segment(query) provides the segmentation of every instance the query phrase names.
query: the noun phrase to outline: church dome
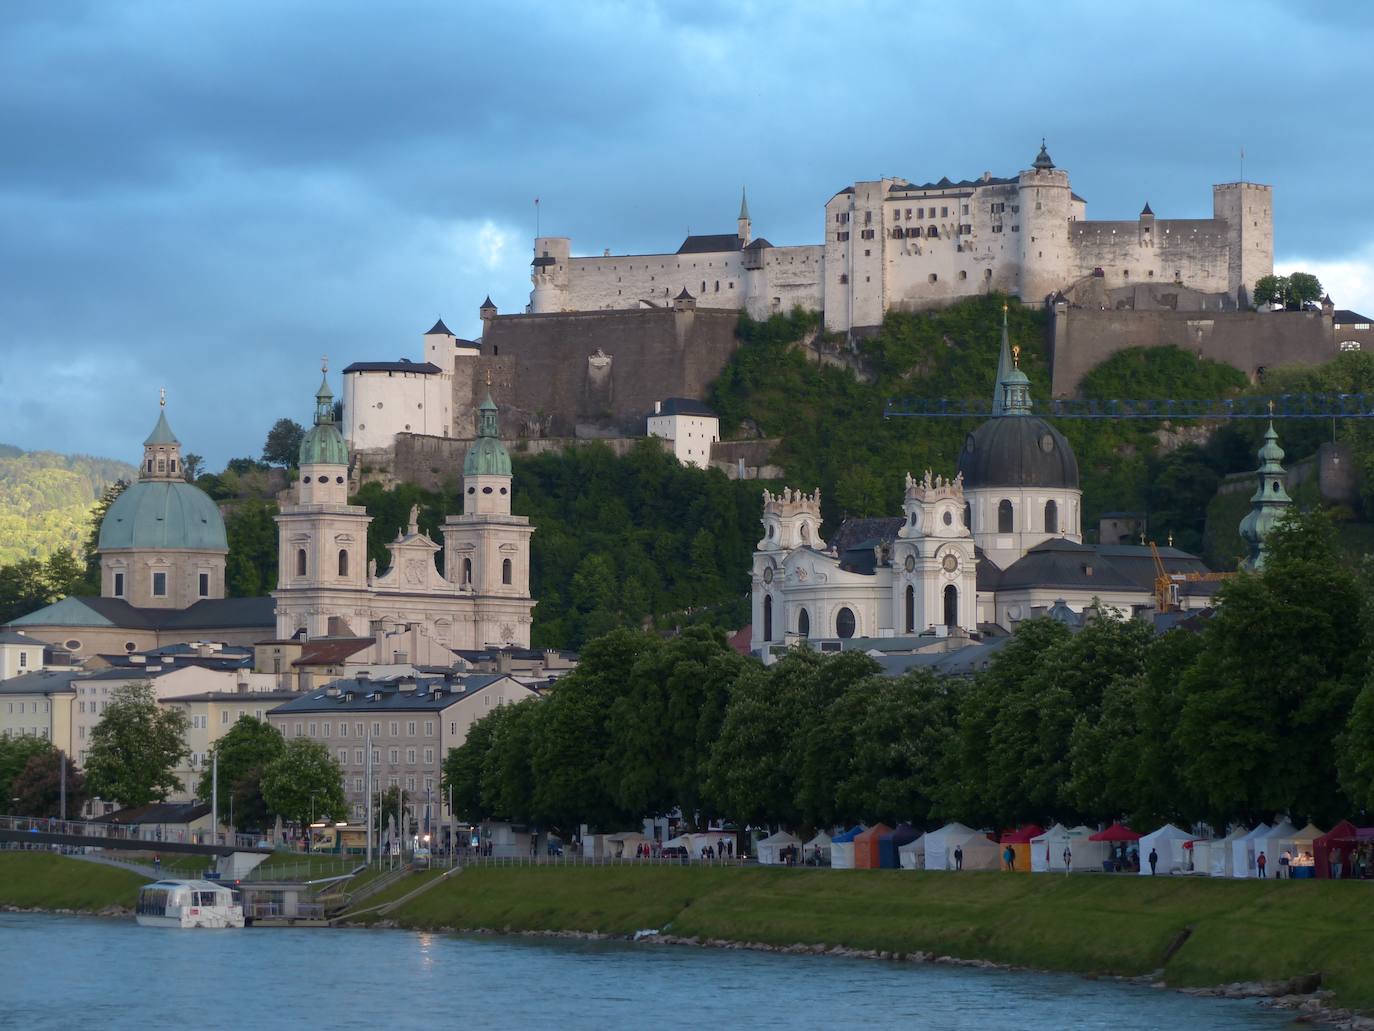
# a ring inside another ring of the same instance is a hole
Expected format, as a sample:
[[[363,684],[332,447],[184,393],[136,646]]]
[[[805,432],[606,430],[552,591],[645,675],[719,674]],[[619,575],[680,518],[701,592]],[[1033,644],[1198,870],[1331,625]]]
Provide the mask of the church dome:
[[[299,455],[299,466],[320,465],[336,465],[347,466],[349,461],[347,446],[334,418],[334,399],[328,384],[326,374],[316,395],[316,406],[315,423],[302,440]]]
[[[111,504],[101,523],[97,548],[100,552],[113,549],[155,549],[227,551],[227,540],[223,520],[215,503],[202,491],[191,483],[166,480],[142,480],[131,485]]]
[[[479,435],[468,449],[464,463],[463,472],[465,476],[482,475],[511,476],[512,472],[510,457],[499,437],[499,430],[497,422],[497,407],[489,395],[479,408]]]
[[[1008,415],[988,420],[969,435],[957,465],[966,489],[1003,486],[1079,489],[1079,474],[1076,458],[1070,445],[1060,432],[1038,417],[1027,415]]]

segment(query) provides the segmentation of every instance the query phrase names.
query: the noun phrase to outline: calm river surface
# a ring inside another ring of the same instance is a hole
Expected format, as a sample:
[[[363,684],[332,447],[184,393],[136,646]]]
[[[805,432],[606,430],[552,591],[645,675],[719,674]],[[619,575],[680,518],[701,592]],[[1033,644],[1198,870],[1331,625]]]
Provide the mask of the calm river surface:
[[[989,1031],[1065,1031],[1069,1029],[1278,1029],[1288,1021],[1251,1003],[1197,999],[1162,991],[1055,976],[675,947],[501,938],[468,938],[398,931],[272,929],[208,932],[137,928],[133,921],[0,913],[0,1027],[32,1029],[274,1029],[544,1028],[691,1029],[778,1027],[799,1030],[873,1026]]]

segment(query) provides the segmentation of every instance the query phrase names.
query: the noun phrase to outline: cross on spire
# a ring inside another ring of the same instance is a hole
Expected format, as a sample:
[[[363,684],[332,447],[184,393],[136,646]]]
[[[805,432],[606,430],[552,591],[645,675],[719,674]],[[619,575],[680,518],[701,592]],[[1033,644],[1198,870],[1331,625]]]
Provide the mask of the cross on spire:
[[[159,392],[160,407],[165,409],[166,403],[166,391],[165,387],[160,387]]]
[[[321,365],[322,373],[328,373],[328,359],[327,354],[321,356]]]

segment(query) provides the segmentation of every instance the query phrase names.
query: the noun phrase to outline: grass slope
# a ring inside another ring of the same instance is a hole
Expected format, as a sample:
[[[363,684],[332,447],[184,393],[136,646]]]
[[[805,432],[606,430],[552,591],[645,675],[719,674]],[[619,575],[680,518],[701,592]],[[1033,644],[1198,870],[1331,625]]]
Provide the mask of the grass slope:
[[[25,851],[21,852],[0,852],[0,904],[25,908],[62,909],[96,911],[112,905],[133,908],[139,888],[148,881],[136,873],[44,852]]]
[[[668,926],[674,934],[777,944],[817,943],[900,952],[923,951],[1084,974],[1138,975],[1164,967],[1171,985],[1196,986],[1250,980],[1276,980],[1320,969],[1343,1005],[1374,1008],[1374,892],[1363,884],[1081,876],[1072,878],[976,873],[963,874],[601,867],[578,869],[469,869],[390,915],[404,926],[589,931],[617,934]],[[1167,948],[1190,926],[1193,934],[1165,966]]]

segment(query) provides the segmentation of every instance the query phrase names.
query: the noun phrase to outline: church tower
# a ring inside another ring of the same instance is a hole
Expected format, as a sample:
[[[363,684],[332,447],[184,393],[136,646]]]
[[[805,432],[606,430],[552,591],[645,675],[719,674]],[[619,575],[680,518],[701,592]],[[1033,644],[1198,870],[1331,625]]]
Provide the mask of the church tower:
[[[921,481],[906,474],[903,524],[894,543],[892,555],[892,609],[895,631],[900,634],[920,634],[934,627],[959,628],[971,632],[977,631],[976,556],[973,534],[967,523],[962,476],[948,481],[927,471]]]
[[[1285,453],[1277,442],[1277,435],[1271,420],[1258,455],[1260,466],[1256,472],[1258,486],[1252,498],[1252,509],[1241,522],[1239,530],[1248,547],[1248,554],[1242,563],[1242,568],[1256,573],[1264,568],[1266,556],[1265,539],[1293,503],[1285,488],[1285,472],[1282,463]]]
[[[367,531],[371,518],[363,507],[348,504],[348,450],[334,416],[334,398],[328,383],[326,365],[324,378],[315,396],[314,424],[301,443],[295,504],[284,507],[276,518],[279,536],[278,586],[276,592],[278,637],[289,638],[303,630],[308,638],[331,636],[363,636],[369,631],[365,593],[367,586]]]
[[[742,188],[741,205],[740,211],[737,221],[737,234],[742,241],[742,246],[747,247],[751,241],[751,221],[747,204],[747,192]]]
[[[530,539],[535,531],[526,517],[511,514],[512,469],[509,454],[500,439],[497,407],[488,393],[478,412],[478,435],[468,450],[463,467],[463,514],[448,517],[443,524],[445,578],[474,597],[473,627],[475,647],[509,644],[528,648],[533,601],[530,592]]]

